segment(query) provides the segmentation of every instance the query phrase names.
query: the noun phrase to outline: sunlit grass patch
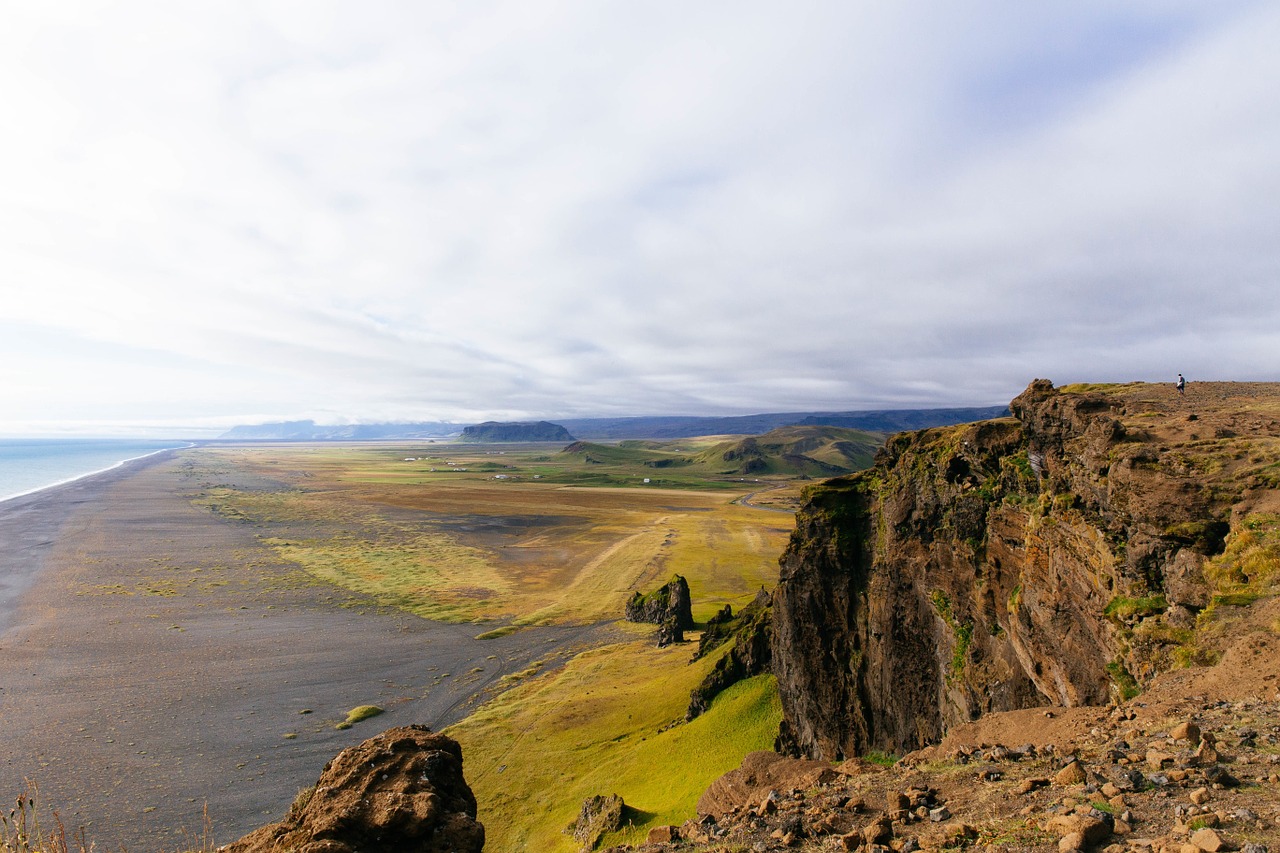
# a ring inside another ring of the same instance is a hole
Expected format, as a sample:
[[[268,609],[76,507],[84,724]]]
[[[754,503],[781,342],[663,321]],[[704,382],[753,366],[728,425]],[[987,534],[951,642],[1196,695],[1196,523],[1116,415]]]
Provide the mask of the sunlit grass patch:
[[[507,625],[478,634],[474,639],[481,640],[486,640],[495,639],[506,636],[521,630],[521,626],[513,625]]]
[[[458,544],[445,535],[417,534],[404,541],[383,545],[351,537],[296,542],[287,540],[263,539],[283,557],[294,562],[309,574],[340,587],[370,596],[379,603],[400,608],[424,617],[445,621],[467,621],[502,615],[503,598],[510,592],[510,584],[490,566],[482,552]]]
[[[539,851],[576,850],[575,844],[560,831],[574,818],[582,801],[595,793],[617,793],[644,817],[644,825],[609,842],[643,839],[649,825],[680,822],[692,816],[697,798],[713,779],[738,766],[747,751],[771,748],[780,718],[775,682],[770,675],[744,681],[717,697],[710,711],[691,723],[681,724],[690,691],[704,677],[718,655],[689,666],[687,645],[656,649],[645,642],[627,642],[580,654],[564,666],[511,689],[447,732],[461,742],[467,759],[467,775],[481,805],[481,816],[494,849]],[[680,773],[654,773],[661,767],[680,767]]]
[[[379,715],[384,714],[384,709],[375,705],[362,705],[354,708],[349,711],[345,720],[335,725],[335,728],[341,730],[349,729],[355,724]]]

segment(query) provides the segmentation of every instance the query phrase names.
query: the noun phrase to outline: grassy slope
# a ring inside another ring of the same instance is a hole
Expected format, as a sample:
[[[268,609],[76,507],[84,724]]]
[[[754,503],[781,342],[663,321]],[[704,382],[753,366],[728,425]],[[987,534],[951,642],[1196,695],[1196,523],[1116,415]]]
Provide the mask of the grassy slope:
[[[717,698],[710,712],[690,723],[658,731],[683,717],[690,689],[706,674],[714,660],[688,664],[689,647],[654,648],[646,640],[609,646],[579,655],[565,666],[501,696],[446,732],[463,744],[467,777],[477,796],[491,849],[506,851],[571,851],[578,847],[562,830],[574,819],[583,800],[595,794],[619,794],[630,807],[634,829],[620,833],[613,843],[641,840],[650,825],[681,822],[691,816],[698,797],[711,781],[739,764],[746,751],[771,748],[780,718],[776,687],[770,675],[742,682]]]

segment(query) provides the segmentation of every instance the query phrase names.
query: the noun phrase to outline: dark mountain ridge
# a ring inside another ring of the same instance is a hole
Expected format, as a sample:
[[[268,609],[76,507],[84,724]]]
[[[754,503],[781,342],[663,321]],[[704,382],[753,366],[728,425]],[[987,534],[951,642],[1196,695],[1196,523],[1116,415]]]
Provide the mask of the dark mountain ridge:
[[[1007,406],[988,407],[887,410],[824,413],[818,412],[776,413],[723,417],[675,416],[638,416],[634,417],[557,419],[557,423],[577,438],[591,440],[684,438],[708,435],[757,435],[782,427],[799,425],[830,426],[885,433],[970,422],[1008,415]],[[310,420],[235,426],[219,437],[224,440],[282,440],[305,441],[354,440],[389,440],[411,438],[444,438],[460,436],[467,425],[440,422],[319,425]]]

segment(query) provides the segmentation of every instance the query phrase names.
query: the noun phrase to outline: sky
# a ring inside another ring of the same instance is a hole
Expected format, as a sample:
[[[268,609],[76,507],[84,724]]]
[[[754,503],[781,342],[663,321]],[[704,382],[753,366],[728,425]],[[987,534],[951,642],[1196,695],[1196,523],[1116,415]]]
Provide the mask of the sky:
[[[324,423],[729,414],[1005,404],[1035,378],[1072,381],[1277,380],[1280,328],[1280,3],[1227,0],[988,2],[518,0],[306,2],[7,0],[0,44],[0,434],[213,435],[235,424],[307,418]]]

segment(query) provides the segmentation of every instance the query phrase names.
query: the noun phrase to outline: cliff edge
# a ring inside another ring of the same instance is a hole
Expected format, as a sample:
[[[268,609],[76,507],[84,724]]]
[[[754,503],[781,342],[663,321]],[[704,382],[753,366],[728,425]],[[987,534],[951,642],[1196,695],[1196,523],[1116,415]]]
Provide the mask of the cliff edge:
[[[1192,383],[1183,397],[1170,385],[1054,386],[1038,379],[1009,406],[1014,417],[897,435],[890,439],[871,470],[811,488],[785,556],[773,606],[774,665],[785,715],[778,746],[795,754],[836,761],[874,750],[901,753],[935,742],[950,730],[985,714],[1044,705],[1096,705],[1128,698],[1164,670],[1212,660],[1215,617],[1268,591],[1280,552],[1280,385],[1271,383]]]

